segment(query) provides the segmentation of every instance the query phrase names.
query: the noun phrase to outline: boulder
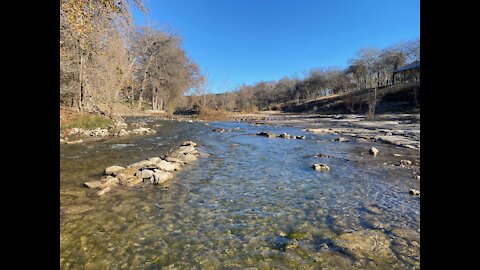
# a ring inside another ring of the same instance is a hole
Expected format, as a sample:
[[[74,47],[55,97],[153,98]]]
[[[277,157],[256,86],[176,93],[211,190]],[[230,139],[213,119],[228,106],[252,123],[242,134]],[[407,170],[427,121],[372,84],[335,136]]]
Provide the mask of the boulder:
[[[148,161],[153,161],[151,162],[157,163],[161,161],[162,159],[159,157],[151,157],[153,158],[149,158]]]
[[[158,166],[156,167],[162,170],[167,172],[171,172],[175,170],[175,166],[171,163],[167,161],[163,160],[160,160],[156,165]]]
[[[312,165],[312,168],[318,171],[326,171],[330,170],[329,166],[325,164],[316,164]]]
[[[369,154],[374,155],[372,156],[376,156],[379,152],[379,150],[377,148],[373,147],[372,146],[369,150]]]
[[[125,169],[125,167],[119,166],[109,166],[111,167],[107,167],[104,172],[105,175],[111,175],[116,176],[117,174]]]
[[[183,159],[172,156],[170,156],[165,159],[165,160],[172,163],[184,164],[185,163]]]
[[[156,166],[157,163],[151,160],[143,160],[129,165],[127,168],[134,168],[139,169],[150,166]]]
[[[154,172],[151,170],[143,170],[139,171],[134,175],[142,179],[147,179],[153,176]]]
[[[173,174],[170,172],[160,171],[156,171],[158,172],[154,172],[153,177],[153,183],[156,184],[161,184],[167,181],[172,178],[173,178]]]

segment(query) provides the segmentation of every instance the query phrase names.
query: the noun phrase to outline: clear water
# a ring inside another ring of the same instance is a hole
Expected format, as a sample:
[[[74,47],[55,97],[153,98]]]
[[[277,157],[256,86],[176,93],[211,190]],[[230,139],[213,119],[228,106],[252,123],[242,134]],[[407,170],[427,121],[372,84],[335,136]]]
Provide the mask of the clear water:
[[[382,153],[374,158],[367,153],[372,143],[333,143],[334,135],[314,135],[297,128],[254,126],[249,124],[232,122],[216,122],[207,127],[202,123],[188,123],[153,121],[148,124],[162,123],[155,135],[127,137],[80,145],[60,145],[61,207],[71,211],[60,217],[60,263],[61,269],[330,269],[419,269],[420,198],[407,194],[410,188],[419,189],[419,181],[413,178],[412,169],[381,164],[405,159],[419,160],[418,151],[381,144],[374,144]],[[184,140],[193,140],[199,143],[201,151],[211,154],[208,158],[201,158],[176,174],[166,187],[148,186],[138,189],[117,190],[99,198],[82,186],[84,182],[100,178],[105,167],[113,165],[127,165],[143,159],[164,154]],[[382,232],[391,242],[390,246],[396,258],[392,263],[373,258],[359,258],[335,246],[332,239],[343,233],[357,230],[376,230]],[[307,136],[307,140],[293,140],[252,136],[261,131]],[[299,235],[298,247],[290,249],[279,248],[279,239],[284,240],[294,234]],[[327,163],[332,170],[326,172],[318,172],[309,167],[315,163]],[[404,229],[414,235],[407,240],[391,232],[395,229]],[[229,130],[240,127],[238,131],[219,133],[211,131],[218,126]],[[330,154],[333,158],[314,158],[316,153]],[[400,153],[404,157],[394,157],[392,153]],[[326,250],[321,247],[326,243],[330,248]],[[281,238],[282,232],[289,236]]]

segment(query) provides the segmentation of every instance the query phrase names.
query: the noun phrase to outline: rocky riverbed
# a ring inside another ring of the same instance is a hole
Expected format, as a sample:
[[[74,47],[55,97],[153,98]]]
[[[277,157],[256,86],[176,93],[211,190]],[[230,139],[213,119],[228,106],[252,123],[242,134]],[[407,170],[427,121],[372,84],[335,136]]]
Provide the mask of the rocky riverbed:
[[[301,128],[316,134],[338,134],[344,136],[348,136],[360,141],[368,141],[386,143],[413,149],[420,150],[420,114],[386,114],[378,115],[373,119],[369,119],[364,115],[344,114],[346,115],[327,115],[305,114],[290,114],[274,112],[261,112],[256,114],[247,114],[243,116],[240,115],[234,118],[239,121],[244,121],[258,125],[279,126],[291,126]]]
[[[419,269],[420,257],[420,197],[415,191],[420,191],[419,170],[419,150],[373,140],[357,141],[354,137],[328,133],[317,134],[296,127],[269,124],[230,122],[210,122],[164,121],[148,117],[127,119],[127,122],[145,122],[157,133],[140,136],[115,137],[90,144],[61,144],[60,199],[61,204],[60,231],[60,269],[243,269],[247,268],[284,269]],[[139,186],[117,185],[101,196],[96,195],[102,189],[85,187],[85,183],[97,181],[109,173],[111,180],[129,168],[135,168],[127,173],[143,178]],[[191,153],[197,151],[200,158],[178,170],[158,164],[162,161],[172,163],[171,154],[183,147]],[[154,169],[163,171],[162,167],[174,176],[160,185],[151,185]],[[258,136],[262,132],[279,135],[304,136],[304,139]],[[186,141],[197,143],[193,150]],[[374,146],[378,151],[374,156],[370,151]],[[225,132],[212,132],[221,128]]]

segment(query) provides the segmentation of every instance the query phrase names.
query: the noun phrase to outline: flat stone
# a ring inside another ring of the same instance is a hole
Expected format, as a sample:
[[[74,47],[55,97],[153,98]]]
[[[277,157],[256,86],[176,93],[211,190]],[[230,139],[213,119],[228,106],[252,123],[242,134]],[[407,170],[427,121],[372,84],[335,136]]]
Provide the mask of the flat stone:
[[[96,193],[97,196],[102,196],[108,192],[112,191],[111,190],[111,187],[109,186],[107,187],[106,187]]]
[[[102,186],[103,184],[103,182],[98,180],[97,181],[93,181],[85,182],[84,185],[90,188],[98,188]]]
[[[353,255],[358,258],[385,259],[393,260],[395,257],[390,247],[391,243],[387,238],[384,233],[378,230],[361,230],[363,231],[358,231],[341,234],[333,239],[334,244],[344,249]]]
[[[111,167],[107,167],[104,172],[105,175],[111,175],[116,176],[117,174],[125,169],[125,167],[119,166],[109,166]]]
[[[180,147],[175,151],[178,153],[185,154],[190,153],[194,151],[195,151],[195,147],[190,145],[186,146],[182,146]]]
[[[171,163],[165,160],[160,160],[156,165],[158,166],[156,167],[164,171],[171,172],[175,170],[175,166]]]

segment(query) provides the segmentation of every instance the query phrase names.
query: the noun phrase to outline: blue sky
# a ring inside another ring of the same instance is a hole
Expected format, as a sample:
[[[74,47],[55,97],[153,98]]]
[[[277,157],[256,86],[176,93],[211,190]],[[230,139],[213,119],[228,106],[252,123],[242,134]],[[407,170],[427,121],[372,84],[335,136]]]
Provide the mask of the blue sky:
[[[179,33],[183,40],[183,47],[189,57],[199,65],[203,72],[207,72],[213,92],[223,92],[225,86],[231,89],[244,83],[250,84],[263,80],[277,80],[284,76],[303,76],[304,72],[316,67],[345,67],[350,59],[359,48],[366,47],[383,48],[397,42],[420,37],[420,0],[229,0],[144,0],[149,10],[147,18],[134,8],[134,17],[137,25],[156,23],[159,28],[166,28]]]

